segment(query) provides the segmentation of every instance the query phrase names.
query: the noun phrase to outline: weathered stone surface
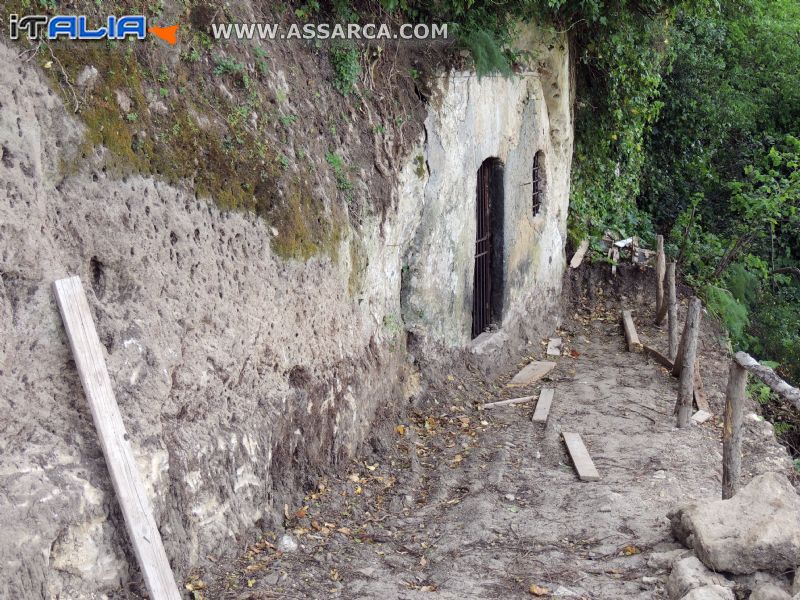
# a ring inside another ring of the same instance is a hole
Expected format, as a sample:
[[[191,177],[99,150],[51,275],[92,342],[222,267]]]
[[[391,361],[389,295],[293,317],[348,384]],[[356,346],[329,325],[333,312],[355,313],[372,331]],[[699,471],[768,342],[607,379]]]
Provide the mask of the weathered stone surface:
[[[767,583],[759,586],[753,590],[748,600],[792,600],[792,597],[787,592],[777,585],[771,583]]]
[[[667,581],[666,589],[669,596],[672,600],[678,600],[694,589],[706,586],[716,586],[729,587],[733,584],[722,576],[708,570],[697,557],[691,556],[680,560],[675,563]]]
[[[697,555],[709,568],[718,571],[743,574],[752,573],[760,570],[778,572],[794,569],[800,560],[800,499],[788,479],[782,474],[768,473],[755,478],[733,498],[686,506],[670,514],[674,535],[688,546],[694,548]]]
[[[685,558],[691,554],[691,551],[683,548],[651,554],[647,563],[649,568],[658,570],[671,569],[676,561]]]
[[[735,583],[737,590],[742,590],[749,593],[762,586],[769,584],[777,587],[789,593],[791,586],[790,579],[781,573],[773,573],[762,571],[745,575],[731,575],[730,577]]]
[[[735,597],[733,593],[730,589],[716,585],[706,585],[692,590],[682,597],[681,600],[735,600]]]

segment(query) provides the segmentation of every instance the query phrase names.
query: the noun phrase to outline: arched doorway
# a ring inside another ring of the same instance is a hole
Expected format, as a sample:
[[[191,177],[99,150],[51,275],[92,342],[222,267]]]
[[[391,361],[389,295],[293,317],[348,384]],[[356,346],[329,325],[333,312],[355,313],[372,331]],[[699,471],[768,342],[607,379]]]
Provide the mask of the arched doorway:
[[[474,272],[472,338],[476,337],[501,320],[501,313],[503,294],[503,164],[498,158],[490,157],[483,162],[477,174],[475,268]]]

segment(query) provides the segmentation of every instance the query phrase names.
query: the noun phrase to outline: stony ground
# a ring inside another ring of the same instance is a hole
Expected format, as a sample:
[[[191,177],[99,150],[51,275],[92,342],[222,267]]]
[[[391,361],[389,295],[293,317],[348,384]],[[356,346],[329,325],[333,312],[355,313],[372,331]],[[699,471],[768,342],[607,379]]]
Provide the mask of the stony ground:
[[[524,362],[493,383],[466,371],[449,375],[428,390],[429,403],[396,427],[394,445],[389,451],[365,455],[340,478],[325,480],[297,506],[286,506],[285,531],[265,532],[260,540],[250,540],[237,560],[212,562],[187,583],[197,598],[265,599],[270,598],[524,598],[528,597],[617,598],[664,598],[664,572],[647,564],[650,553],[676,548],[666,516],[671,507],[702,497],[718,497],[721,489],[721,412],[728,362],[717,341],[716,327],[706,319],[700,349],[707,392],[716,416],[705,424],[678,431],[672,413],[677,391],[676,380],[644,355],[627,353],[619,322],[619,302],[600,302],[573,308],[563,324],[564,351],[549,379],[528,388],[509,388],[505,384]],[[748,415],[745,439],[745,477],[766,470],[786,470],[790,462],[773,438],[771,426]],[[602,476],[598,483],[579,482],[562,441],[561,431],[580,432]],[[544,384],[557,390],[546,428],[531,423],[534,403],[484,410],[483,403],[537,393]],[[665,350],[665,333],[650,325],[651,309],[640,306],[636,318],[644,342]],[[534,349],[529,358],[543,359],[544,346]]]

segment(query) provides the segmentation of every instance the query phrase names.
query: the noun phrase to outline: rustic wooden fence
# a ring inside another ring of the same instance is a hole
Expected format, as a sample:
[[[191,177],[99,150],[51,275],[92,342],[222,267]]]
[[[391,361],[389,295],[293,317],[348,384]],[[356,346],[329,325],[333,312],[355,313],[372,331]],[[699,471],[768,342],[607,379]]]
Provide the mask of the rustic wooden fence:
[[[690,301],[682,336],[678,342],[677,296],[676,291],[676,264],[665,259],[663,236],[657,236],[656,277],[657,277],[655,323],[660,326],[666,317],[668,321],[669,348],[667,357],[639,342],[629,311],[623,312],[623,322],[629,341],[629,349],[634,350],[631,337],[635,337],[635,343],[680,379],[678,397],[675,408],[678,428],[686,427],[690,422],[693,398],[700,409],[710,413],[703,389],[697,358],[697,340],[702,310],[702,302],[694,296]],[[754,375],[773,391],[800,410],[800,389],[791,386],[777,375],[772,369],[761,364],[745,352],[738,352],[732,358],[726,392],[723,433],[723,471],[722,494],[723,499],[731,498],[740,489],[743,411],[748,375]]]
[[[800,389],[791,386],[777,375],[772,369],[761,364],[745,352],[737,352],[732,359],[727,386],[723,434],[723,470],[722,495],[723,499],[731,498],[740,489],[740,483],[742,448],[742,429],[743,411],[748,374],[755,376],[765,384],[774,392],[791,403],[800,411]]]

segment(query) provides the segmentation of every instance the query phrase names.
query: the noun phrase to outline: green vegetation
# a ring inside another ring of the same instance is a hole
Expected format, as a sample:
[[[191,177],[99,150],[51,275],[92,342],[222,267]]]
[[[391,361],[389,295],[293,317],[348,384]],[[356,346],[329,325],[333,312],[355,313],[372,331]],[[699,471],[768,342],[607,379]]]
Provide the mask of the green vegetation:
[[[357,48],[351,45],[342,44],[332,48],[329,53],[329,59],[334,72],[334,78],[333,85],[342,95],[347,96],[352,92],[361,72],[360,61],[360,54]]]
[[[240,74],[244,72],[244,65],[231,57],[219,55],[213,57],[215,66],[213,70],[214,75],[219,76],[229,74]]]
[[[681,10],[670,28],[671,48],[669,65],[659,92],[664,106],[646,142],[642,189],[638,201],[659,231],[669,234],[671,251],[680,261],[685,278],[701,291],[710,309],[726,324],[734,347],[747,350],[759,358],[777,361],[779,373],[798,384],[800,378],[800,155],[800,5],[790,0],[737,0],[715,9]]]
[[[344,191],[348,191],[352,189],[353,185],[347,174],[345,165],[341,157],[334,153],[328,152],[326,155],[326,160],[333,170],[337,185],[337,189]]]

